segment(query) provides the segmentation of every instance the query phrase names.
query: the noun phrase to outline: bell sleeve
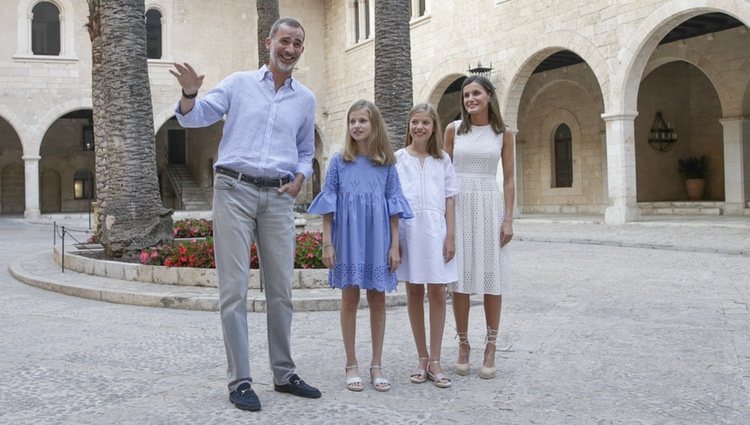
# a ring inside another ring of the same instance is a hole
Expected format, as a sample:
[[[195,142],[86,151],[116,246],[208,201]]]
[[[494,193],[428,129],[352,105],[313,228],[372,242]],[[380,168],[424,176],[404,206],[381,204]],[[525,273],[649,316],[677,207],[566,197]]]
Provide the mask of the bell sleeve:
[[[324,215],[330,213],[335,213],[337,210],[337,204],[339,189],[339,174],[340,158],[337,153],[329,162],[328,170],[326,176],[324,186],[319,194],[313,200],[307,212],[313,214]]]

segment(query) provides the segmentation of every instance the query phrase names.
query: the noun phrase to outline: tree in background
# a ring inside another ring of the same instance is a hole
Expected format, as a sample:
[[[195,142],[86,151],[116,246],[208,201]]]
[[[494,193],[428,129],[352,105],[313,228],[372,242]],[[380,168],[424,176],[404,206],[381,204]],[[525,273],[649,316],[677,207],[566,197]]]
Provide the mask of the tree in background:
[[[257,34],[258,56],[258,67],[261,67],[269,62],[269,53],[265,46],[265,40],[267,37],[274,22],[280,18],[278,0],[256,0],[257,20]]]
[[[413,103],[413,98],[409,12],[403,0],[378,0],[374,2],[375,32],[374,48],[375,60],[374,87],[374,102],[380,110],[388,128],[391,142],[395,150],[403,147],[406,134],[406,119]]]
[[[94,124],[97,194],[96,216],[98,241],[102,244],[107,255],[115,257],[172,240],[172,211],[164,207],[161,200],[157,175],[153,115],[147,63],[145,9],[144,0],[87,0],[89,7],[88,29],[92,44],[92,97]]]

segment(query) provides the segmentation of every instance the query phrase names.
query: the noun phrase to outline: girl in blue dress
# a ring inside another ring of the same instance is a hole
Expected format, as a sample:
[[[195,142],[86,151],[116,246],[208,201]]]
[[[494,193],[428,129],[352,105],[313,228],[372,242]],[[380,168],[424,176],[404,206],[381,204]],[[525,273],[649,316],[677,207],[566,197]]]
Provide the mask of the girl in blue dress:
[[[400,263],[399,234],[399,218],[413,218],[412,210],[403,195],[395,165],[395,156],[388,139],[386,127],[379,111],[371,101],[359,100],[350,107],[347,114],[348,129],[344,151],[331,157],[323,190],[313,201],[308,212],[323,215],[323,262],[329,269],[329,285],[342,290],[340,318],[346,358],[346,388],[352,391],[362,391],[363,384],[359,374],[355,348],[356,319],[360,298],[360,289],[365,289],[369,306],[372,344],[372,356],[370,372],[374,389],[382,392],[390,390],[390,383],[380,370],[385,324],[385,291],[393,291],[397,285],[396,270]]]

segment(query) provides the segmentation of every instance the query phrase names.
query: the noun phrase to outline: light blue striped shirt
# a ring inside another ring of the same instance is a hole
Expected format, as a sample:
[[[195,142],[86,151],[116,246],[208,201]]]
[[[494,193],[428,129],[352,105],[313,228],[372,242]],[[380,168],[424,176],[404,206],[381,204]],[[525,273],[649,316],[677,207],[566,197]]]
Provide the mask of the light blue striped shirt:
[[[238,72],[228,76],[195,103],[193,109],[184,115],[180,113],[179,101],[176,107],[175,115],[182,127],[193,128],[210,126],[225,117],[222,138],[219,145],[218,159],[213,167],[219,166],[256,177],[279,178],[301,173],[307,178],[311,175],[314,152],[314,128],[316,101],[313,92],[294,78],[288,78],[276,92],[272,75],[265,65],[256,71]]]

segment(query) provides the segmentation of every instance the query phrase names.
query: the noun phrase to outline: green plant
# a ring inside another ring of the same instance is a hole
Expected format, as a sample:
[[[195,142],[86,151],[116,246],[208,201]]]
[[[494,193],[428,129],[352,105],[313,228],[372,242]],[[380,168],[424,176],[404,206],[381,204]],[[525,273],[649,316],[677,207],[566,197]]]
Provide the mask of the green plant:
[[[325,268],[325,267],[322,261],[322,232],[316,232],[306,231],[296,236],[295,263],[295,268]]]
[[[681,159],[678,160],[678,171],[680,175],[687,179],[691,179],[698,178],[703,179],[707,177],[708,173],[708,159],[705,154],[699,157],[692,156]]]

